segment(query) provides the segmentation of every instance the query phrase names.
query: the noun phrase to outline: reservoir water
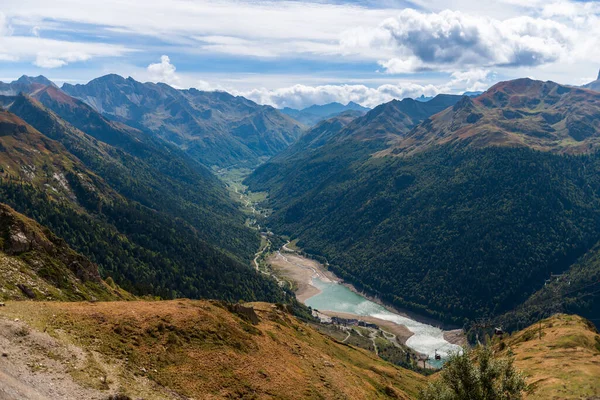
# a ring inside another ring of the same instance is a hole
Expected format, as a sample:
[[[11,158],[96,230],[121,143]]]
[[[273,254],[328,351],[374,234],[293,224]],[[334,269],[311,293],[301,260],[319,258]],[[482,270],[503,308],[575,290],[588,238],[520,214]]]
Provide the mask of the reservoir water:
[[[394,313],[382,306],[352,291],[339,283],[323,280],[318,277],[313,276],[311,283],[322,292],[307,299],[304,304],[318,310],[350,313],[362,316],[370,316],[405,326],[415,334],[409,338],[405,345],[418,352],[429,355],[429,364],[435,367],[440,367],[450,352],[456,352],[461,350],[460,346],[452,344],[445,340],[441,329]],[[434,356],[436,350],[442,357],[442,361],[435,361]]]

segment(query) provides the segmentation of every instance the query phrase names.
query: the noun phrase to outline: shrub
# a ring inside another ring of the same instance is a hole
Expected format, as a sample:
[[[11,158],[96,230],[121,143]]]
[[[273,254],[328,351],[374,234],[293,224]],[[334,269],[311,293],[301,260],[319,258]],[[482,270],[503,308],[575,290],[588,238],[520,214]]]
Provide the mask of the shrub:
[[[523,375],[514,368],[512,358],[496,358],[491,346],[479,347],[473,351],[465,351],[461,354],[457,353],[452,355],[444,367],[439,378],[420,393],[420,400],[517,400],[522,399],[523,393],[527,388]]]

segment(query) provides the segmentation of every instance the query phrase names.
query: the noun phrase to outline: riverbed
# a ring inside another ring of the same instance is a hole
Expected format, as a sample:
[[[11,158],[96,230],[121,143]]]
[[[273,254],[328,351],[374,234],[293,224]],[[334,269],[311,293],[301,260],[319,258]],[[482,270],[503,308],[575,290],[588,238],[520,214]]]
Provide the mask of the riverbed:
[[[453,331],[454,335],[444,335],[445,331],[435,326],[417,321],[401,313],[370,300],[345,285],[329,271],[316,261],[302,256],[296,253],[284,252],[277,252],[269,258],[269,263],[277,272],[279,276],[293,283],[298,300],[315,309],[330,315],[341,314],[358,318],[369,319],[385,328],[392,324],[397,325],[396,333],[403,332],[398,337],[409,347],[419,353],[429,355],[429,364],[435,367],[440,367],[448,355],[452,352],[460,351],[460,346],[447,340],[451,336],[458,342],[461,337]],[[434,360],[436,351],[442,356],[442,362]]]

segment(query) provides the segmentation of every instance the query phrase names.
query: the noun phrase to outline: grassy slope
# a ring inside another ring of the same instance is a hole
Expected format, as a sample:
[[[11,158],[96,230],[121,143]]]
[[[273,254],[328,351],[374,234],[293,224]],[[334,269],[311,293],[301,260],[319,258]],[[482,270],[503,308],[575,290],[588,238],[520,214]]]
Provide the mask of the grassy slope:
[[[535,324],[519,332],[504,340],[505,346],[504,354],[508,353],[509,349],[515,354],[515,365],[526,374],[528,383],[533,386],[533,391],[526,399],[591,399],[600,397],[600,336],[590,322],[578,316],[572,315],[558,314],[541,322],[543,338],[539,339],[539,324]]]
[[[44,330],[62,342],[70,342],[97,356],[94,364],[74,369],[71,373],[81,385],[95,385],[108,393],[124,388],[131,396],[139,395],[136,375],[144,375],[170,391],[192,398],[346,398],[364,399],[385,398],[414,398],[425,381],[424,376],[392,366],[366,351],[341,344],[319,333],[273,305],[262,303],[253,304],[261,321],[255,326],[227,310],[220,302],[180,300],[176,301],[112,303],[48,303],[10,302],[0,313],[9,318],[19,318],[35,330]],[[97,377],[104,374],[110,376],[109,385],[99,385]],[[144,398],[165,398],[164,392],[155,392],[152,396],[147,393]]]

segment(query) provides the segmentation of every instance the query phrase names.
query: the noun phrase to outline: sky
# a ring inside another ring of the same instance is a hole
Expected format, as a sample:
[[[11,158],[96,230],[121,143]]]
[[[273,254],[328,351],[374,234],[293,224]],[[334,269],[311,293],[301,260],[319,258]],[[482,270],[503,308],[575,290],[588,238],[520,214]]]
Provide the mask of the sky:
[[[43,75],[57,83],[83,83],[111,72],[141,81],[163,82],[179,88],[196,88],[200,90],[224,90],[271,106],[301,108],[315,104],[353,101],[369,107],[397,98],[484,90],[499,81],[523,77],[580,85],[596,79],[600,65],[600,1],[538,0],[369,0],[339,1],[153,0],[2,0],[0,11],[0,81],[11,81],[22,75]]]

